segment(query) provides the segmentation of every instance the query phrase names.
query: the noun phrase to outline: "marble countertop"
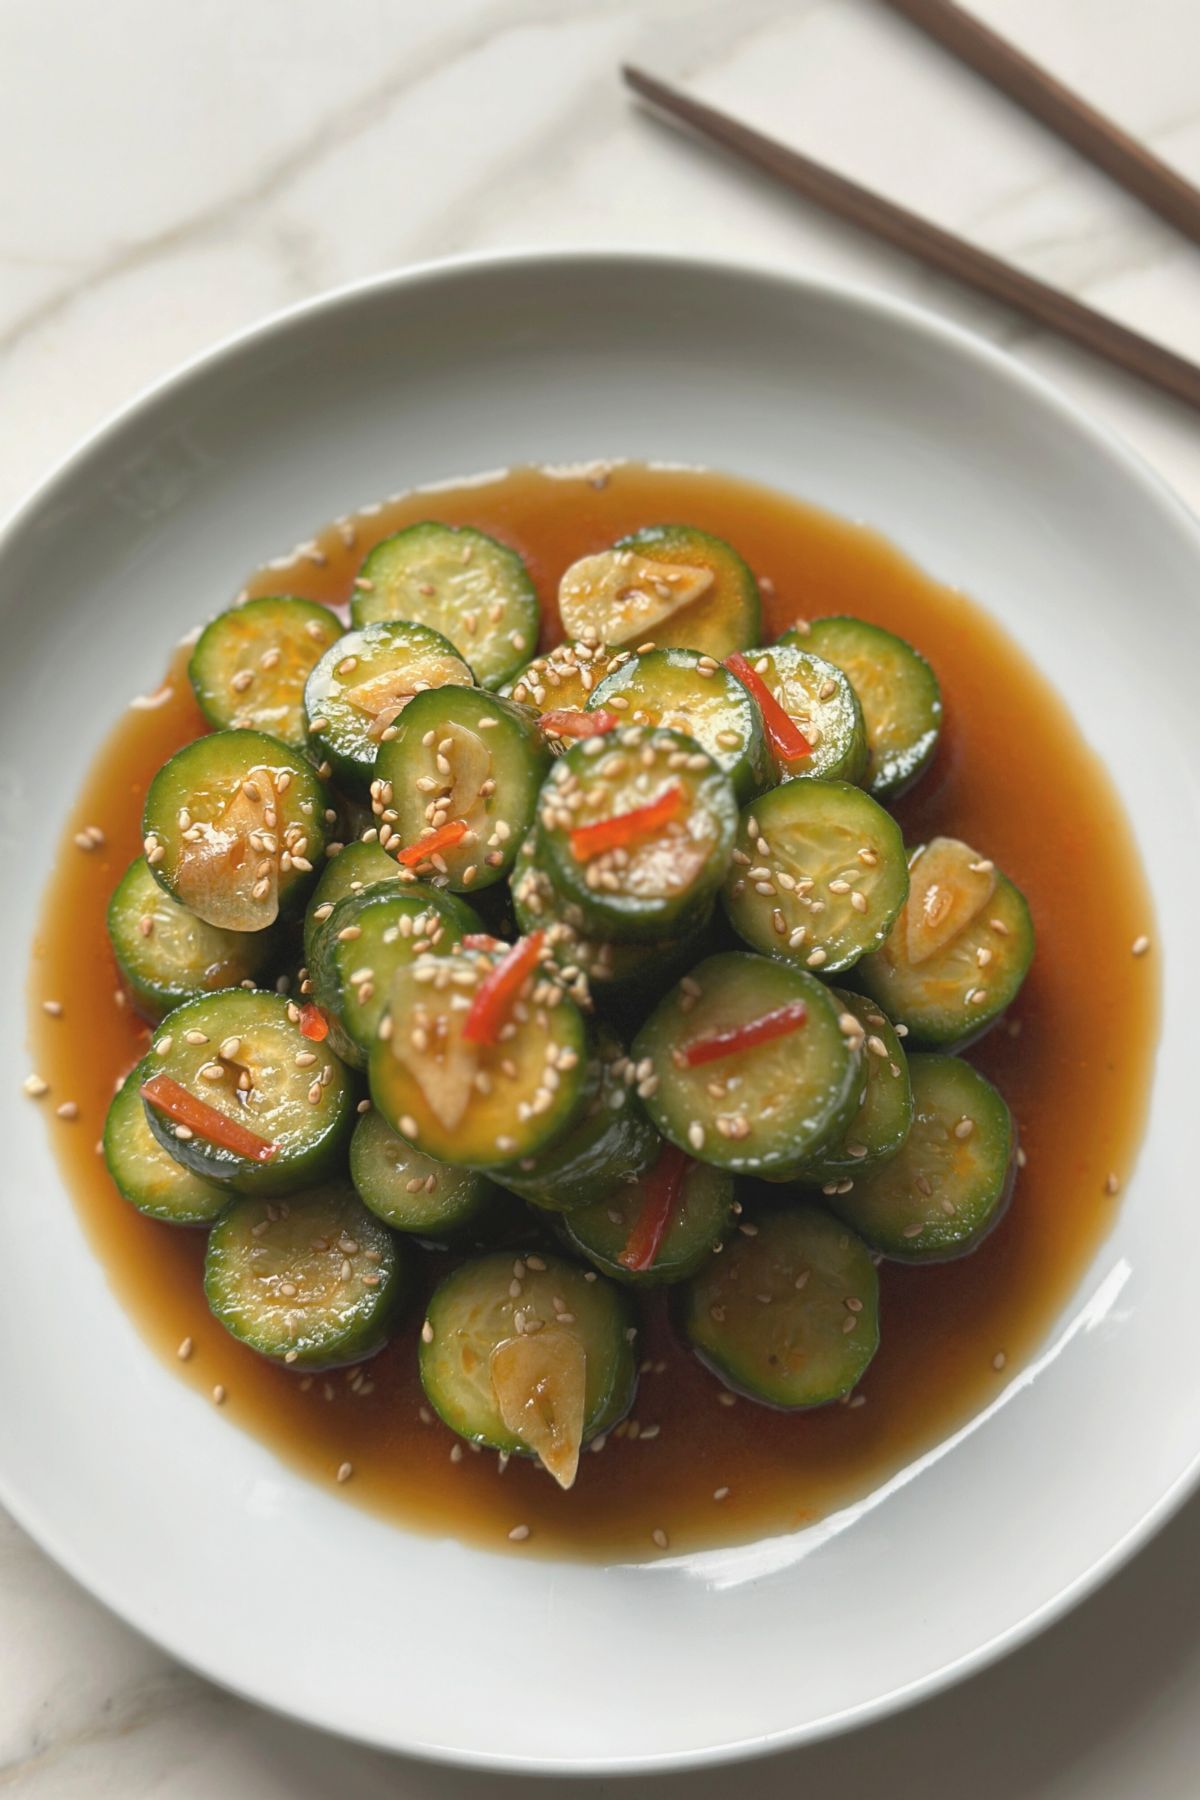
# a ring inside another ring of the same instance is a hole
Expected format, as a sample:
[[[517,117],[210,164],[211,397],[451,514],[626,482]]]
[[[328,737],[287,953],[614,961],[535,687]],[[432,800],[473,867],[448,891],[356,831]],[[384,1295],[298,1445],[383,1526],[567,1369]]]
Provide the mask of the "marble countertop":
[[[347,0],[108,1],[7,0],[0,10],[0,516],[112,408],[183,360],[276,308],[346,281],[418,259],[508,245],[637,244],[746,257],[867,282],[926,304],[1011,349],[1124,436],[1194,508],[1200,509],[1200,427],[1190,413],[805,208],[641,113],[623,98],[613,71],[631,59],[673,78],[1200,360],[1200,254],[873,0]],[[986,1800],[1174,1800],[1197,1791],[1200,1756],[1200,1500],[1098,1596],[1025,1650],[950,1694],[863,1733],[759,1766],[736,1779],[762,1800],[809,1791]],[[74,1587],[11,1522],[0,1522],[0,1789],[31,1799],[121,1794],[122,1800],[400,1795],[409,1800],[505,1800],[517,1781],[426,1769],[355,1748],[260,1713],[172,1664]],[[1200,7],[1183,0],[974,0],[975,9],[1200,183]],[[732,1779],[724,1772],[637,1782],[638,1796],[718,1800]]]

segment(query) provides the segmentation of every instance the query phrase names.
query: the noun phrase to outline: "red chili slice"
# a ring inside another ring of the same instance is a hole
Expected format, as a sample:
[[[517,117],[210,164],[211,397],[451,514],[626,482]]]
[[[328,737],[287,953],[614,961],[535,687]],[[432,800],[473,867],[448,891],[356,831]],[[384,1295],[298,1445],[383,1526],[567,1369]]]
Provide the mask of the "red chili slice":
[[[396,860],[404,867],[414,867],[443,850],[456,846],[466,835],[469,829],[465,821],[453,820],[396,854]]]
[[[617,714],[607,711],[591,712],[565,709],[549,711],[541,715],[538,721],[539,728],[548,735],[560,738],[572,738],[585,739],[589,737],[606,734],[616,728],[621,722]]]
[[[741,653],[735,651],[725,659],[725,665],[746,689],[759,706],[767,734],[775,750],[785,762],[812,755],[813,746],[757,672]]]
[[[615,848],[625,848],[654,833],[678,816],[682,806],[683,792],[677,784],[663,791],[654,801],[625,813],[571,830],[569,840],[572,853],[577,861],[586,862]]]
[[[796,1001],[741,1024],[695,1040],[683,1047],[682,1058],[687,1067],[694,1068],[755,1047],[791,1033],[803,1026],[807,1015],[806,1003]]]
[[[632,1272],[643,1272],[653,1266],[662,1244],[684,1179],[692,1160],[674,1145],[666,1144],[646,1182],[645,1199],[625,1245],[618,1257],[620,1264]]]
[[[324,1041],[329,1032],[329,1023],[324,1011],[314,1003],[306,1002],[299,1009],[299,1029],[306,1038],[315,1042]]]
[[[269,1141],[194,1095],[177,1081],[163,1073],[150,1078],[140,1089],[141,1096],[158,1110],[212,1144],[256,1163],[268,1163],[276,1154],[280,1145]]]
[[[484,978],[477,988],[463,1027],[463,1040],[482,1046],[491,1046],[499,1041],[500,1032],[527,978],[537,968],[545,936],[543,929],[519,940]]]

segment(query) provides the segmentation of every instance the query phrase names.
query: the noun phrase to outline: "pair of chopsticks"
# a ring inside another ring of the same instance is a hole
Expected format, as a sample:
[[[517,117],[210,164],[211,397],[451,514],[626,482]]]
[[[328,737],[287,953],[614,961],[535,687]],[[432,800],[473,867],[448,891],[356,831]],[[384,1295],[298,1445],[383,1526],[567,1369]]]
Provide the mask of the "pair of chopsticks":
[[[1200,410],[1200,366],[795,150],[638,69],[627,66],[621,71],[630,88],[656,107],[769,174],[796,193],[941,272],[1006,304],[1100,357]],[[947,0],[884,0],[1015,101],[1189,238],[1200,245],[1200,191],[998,35]]]

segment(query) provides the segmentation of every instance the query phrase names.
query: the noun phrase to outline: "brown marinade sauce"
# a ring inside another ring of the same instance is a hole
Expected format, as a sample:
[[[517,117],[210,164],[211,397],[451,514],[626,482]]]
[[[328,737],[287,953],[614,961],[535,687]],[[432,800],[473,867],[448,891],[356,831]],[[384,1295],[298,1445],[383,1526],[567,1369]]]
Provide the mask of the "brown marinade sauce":
[[[651,1532],[666,1531],[673,1552],[796,1528],[865,1493],[987,1404],[1045,1336],[1114,1217],[1106,1177],[1130,1172],[1148,1098],[1157,1015],[1155,956],[1133,957],[1134,938],[1152,929],[1149,902],[1131,835],[1109,782],[1056,695],[997,623],[957,593],[935,583],[873,533],[752,485],[716,474],[623,465],[600,477],[523,469],[483,483],[403,496],[320,534],[312,552],[254,576],[250,593],[285,592],[345,603],[362,556],[379,538],[422,517],[473,524],[513,544],[527,560],[545,606],[544,644],[555,641],[554,591],[565,565],[643,524],[684,520],[730,539],[761,578],[771,634],[800,617],[847,611],[896,630],[927,654],[941,678],[946,726],[933,769],[896,809],[909,842],[943,832],[963,837],[996,860],[1028,894],[1038,934],[1036,963],[1013,1012],[969,1053],[1011,1103],[1027,1159],[1007,1218],[973,1257],[937,1268],[882,1267],[882,1346],[859,1391],[864,1402],[793,1416],[722,1399],[723,1389],[675,1339],[661,1299],[646,1306],[635,1420],[661,1429],[647,1441],[614,1434],[600,1454],[585,1454],[575,1490],[563,1495],[538,1468],[515,1461],[501,1474],[491,1453],[449,1456],[456,1439],[425,1409],[416,1371],[419,1314],[368,1368],[355,1393],[342,1370],[308,1380],[265,1362],[227,1337],[207,1313],[200,1286],[203,1234],[150,1222],[119,1198],[95,1149],[113,1084],[146,1047],[148,1030],[118,997],[104,914],[115,880],[140,847],[139,817],[147,782],[164,759],[203,728],[185,678],[186,650],[175,656],[160,705],[126,712],[81,785],[43,911],[32,980],[34,1063],[53,1089],[42,1103],[82,1222],[120,1300],[164,1358],[190,1337],[195,1349],[177,1370],[204,1395],[223,1385],[228,1419],[321,1483],[348,1461],[355,1472],[340,1492],[403,1523],[504,1548],[513,1525],[532,1527],[522,1554],[548,1550],[582,1556],[655,1554]],[[85,824],[103,829],[104,846],[85,854],[71,840]],[[76,1121],[58,1120],[51,1109],[68,1098],[79,1105]],[[47,997],[64,1004],[61,1019],[41,1010]]]

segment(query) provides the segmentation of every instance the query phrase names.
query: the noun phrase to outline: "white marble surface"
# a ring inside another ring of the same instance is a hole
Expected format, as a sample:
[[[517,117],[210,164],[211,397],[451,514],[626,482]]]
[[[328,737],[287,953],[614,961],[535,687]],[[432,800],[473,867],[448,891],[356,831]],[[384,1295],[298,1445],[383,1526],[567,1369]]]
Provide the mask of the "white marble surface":
[[[426,256],[516,244],[635,243],[762,258],[794,269],[847,275],[923,301],[1013,349],[1126,437],[1192,505],[1200,508],[1200,426],[1194,416],[794,203],[631,108],[613,77],[621,58],[665,73],[1200,359],[1200,254],[871,0],[339,0],[107,0],[0,0],[0,514],[114,406],[188,356],[275,308],[347,280]],[[638,1795],[718,1800],[735,1779],[764,1800],[799,1791],[936,1800],[970,1791],[980,1800],[1175,1800],[1200,1792],[1200,1502],[1103,1592],[1043,1639],[956,1692],[870,1731],[730,1777],[727,1773],[637,1782]],[[401,1795],[417,1800],[504,1800],[516,1782],[426,1769],[359,1750],[256,1712],[171,1664],[91,1602],[10,1523],[0,1523],[0,1789],[34,1799],[121,1794],[122,1800]],[[976,0],[978,10],[1200,183],[1200,7],[1187,0]],[[631,1697],[652,1692],[652,1670],[631,1681]]]

